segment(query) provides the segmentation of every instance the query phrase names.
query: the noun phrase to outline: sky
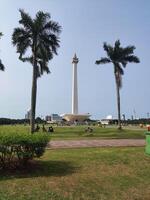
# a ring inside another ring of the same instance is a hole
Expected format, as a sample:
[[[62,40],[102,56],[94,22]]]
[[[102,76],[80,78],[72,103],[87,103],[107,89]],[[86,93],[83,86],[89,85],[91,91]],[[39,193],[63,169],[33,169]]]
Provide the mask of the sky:
[[[131,118],[131,115],[136,115],[136,117],[147,117],[147,113],[150,112],[150,44],[150,0],[125,0],[55,0],[0,0],[0,30],[4,35],[0,41],[0,58],[5,66],[5,72],[0,71],[0,117],[19,118],[24,118],[25,113],[30,107],[32,76],[32,67],[30,64],[21,62],[18,58],[19,55],[16,52],[16,48],[12,46],[11,38],[14,28],[20,26],[18,22],[20,18],[19,8],[23,9],[33,17],[40,10],[51,13],[52,20],[57,21],[62,27],[62,32],[60,35],[60,47],[58,50],[58,56],[55,56],[49,63],[51,74],[46,74],[38,80],[37,102],[36,115],[42,117],[54,113],[62,114],[71,112],[72,63],[72,58],[75,52],[79,58],[78,71],[79,113],[90,113],[93,119],[99,119],[104,118],[108,115],[112,115],[115,119],[117,117],[116,90],[112,64],[102,65],[95,65],[96,60],[106,55],[103,49],[103,41],[112,44],[118,39],[120,39],[122,46],[132,45],[136,46],[135,54],[140,58],[140,64],[127,64],[123,78],[123,86],[121,90],[121,112],[126,115],[126,118]]]

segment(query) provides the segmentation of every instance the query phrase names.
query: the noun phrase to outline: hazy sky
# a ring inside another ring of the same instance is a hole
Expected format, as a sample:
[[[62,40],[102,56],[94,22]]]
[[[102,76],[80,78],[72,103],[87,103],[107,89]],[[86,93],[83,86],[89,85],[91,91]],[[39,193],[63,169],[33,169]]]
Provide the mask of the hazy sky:
[[[71,96],[72,66],[71,62],[75,51],[79,59],[78,68],[79,102],[79,112],[84,113],[89,112],[95,118],[103,118],[109,114],[117,117],[116,100],[116,91],[112,65],[95,65],[95,60],[105,55],[103,48],[103,41],[113,44],[115,40],[120,39],[123,46],[130,45],[135,45],[136,49],[135,53],[141,60],[141,64],[129,64],[125,70],[125,74],[123,78],[123,87],[121,91],[121,110],[130,118],[135,108],[136,116],[145,117],[150,110],[150,15],[150,0],[86,0],[0,0],[0,30],[4,35],[0,41],[0,57],[6,68],[5,72],[0,72],[0,117],[23,118],[26,111],[30,106],[31,83],[32,73],[32,68],[30,64],[21,62],[18,58],[15,47],[11,45],[11,36],[14,28],[19,26],[18,20],[20,19],[19,7],[23,9],[33,17],[37,11],[42,10],[51,13],[52,19],[58,22],[62,27],[62,32],[60,36],[61,44],[57,55],[49,64],[50,69],[52,73],[44,76],[38,80],[37,115],[42,116],[52,113],[71,113]]]

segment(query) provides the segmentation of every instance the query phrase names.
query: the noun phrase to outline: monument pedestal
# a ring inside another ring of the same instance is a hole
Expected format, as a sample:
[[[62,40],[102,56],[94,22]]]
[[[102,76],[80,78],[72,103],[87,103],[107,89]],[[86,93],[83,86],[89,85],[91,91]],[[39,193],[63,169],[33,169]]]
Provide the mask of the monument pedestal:
[[[65,114],[62,116],[66,121],[75,122],[83,122],[87,120],[88,118],[89,120],[90,115],[88,114]]]

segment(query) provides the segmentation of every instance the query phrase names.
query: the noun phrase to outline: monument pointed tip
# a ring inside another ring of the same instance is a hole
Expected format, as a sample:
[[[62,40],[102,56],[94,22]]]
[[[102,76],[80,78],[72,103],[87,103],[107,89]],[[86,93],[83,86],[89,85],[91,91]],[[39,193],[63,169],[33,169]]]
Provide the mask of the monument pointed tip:
[[[77,58],[76,52],[75,54],[74,52],[74,57],[72,58]]]
[[[76,54],[75,52],[72,63],[78,63],[78,59]]]

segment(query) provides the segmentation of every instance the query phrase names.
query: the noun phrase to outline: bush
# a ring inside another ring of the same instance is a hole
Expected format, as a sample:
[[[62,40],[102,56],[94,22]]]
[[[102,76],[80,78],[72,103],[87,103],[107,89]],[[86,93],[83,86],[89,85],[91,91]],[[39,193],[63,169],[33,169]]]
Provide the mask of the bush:
[[[28,161],[34,159],[32,158],[37,158],[41,156],[42,156],[45,151],[45,149],[50,139],[49,135],[40,133],[32,134],[19,134],[17,133],[13,134],[7,133],[9,134],[0,134],[0,168],[12,168],[22,165],[26,165]]]

